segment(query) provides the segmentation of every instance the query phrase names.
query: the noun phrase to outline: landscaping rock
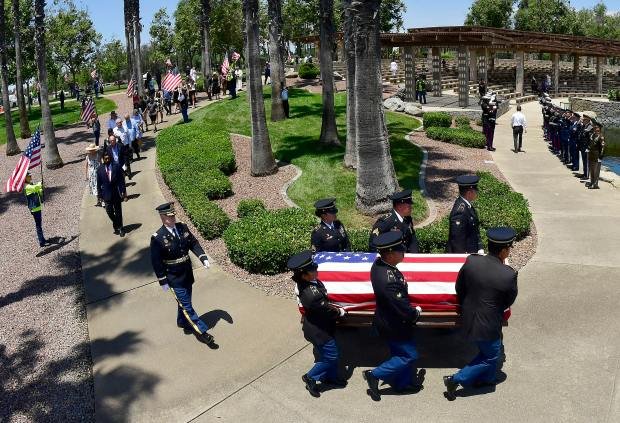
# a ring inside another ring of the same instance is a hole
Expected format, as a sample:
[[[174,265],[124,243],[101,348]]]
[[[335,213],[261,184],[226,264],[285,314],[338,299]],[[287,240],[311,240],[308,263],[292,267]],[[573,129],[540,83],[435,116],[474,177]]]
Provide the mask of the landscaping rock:
[[[296,78],[298,77],[298,73],[295,71],[290,71],[285,74],[285,78]]]
[[[406,97],[405,98],[406,91],[404,87],[400,87],[400,85],[397,91],[394,96],[397,97],[402,100],[405,101]]]
[[[405,113],[413,116],[420,117],[423,115],[422,107],[416,103],[412,103],[408,102],[410,103],[405,103],[404,111]]]
[[[396,97],[390,97],[384,101],[384,107],[389,110],[394,111],[401,112],[405,110],[405,104],[400,98]]]

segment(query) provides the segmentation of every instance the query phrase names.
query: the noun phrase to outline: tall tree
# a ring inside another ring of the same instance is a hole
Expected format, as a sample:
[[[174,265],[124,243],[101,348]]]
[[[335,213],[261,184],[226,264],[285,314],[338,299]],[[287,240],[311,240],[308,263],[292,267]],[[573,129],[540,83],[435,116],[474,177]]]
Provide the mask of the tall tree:
[[[320,60],[320,66],[322,85],[322,101],[323,105],[322,116],[322,124],[320,138],[320,142],[329,145],[340,145],[337,132],[334,102],[333,52],[334,48],[333,42],[334,38],[333,9],[333,0],[320,0]]]
[[[125,29],[126,47],[127,61],[128,65],[129,73],[128,79],[135,78],[134,55],[134,47],[133,24],[133,5],[132,0],[124,0],[124,19]]]
[[[153,48],[153,58],[155,61],[162,62],[171,57],[174,48],[173,39],[173,32],[171,20],[165,8],[160,8],[154,15],[149,31],[151,39],[151,45]]]
[[[12,0],[13,25],[15,53],[16,83],[16,88],[17,102],[19,110],[20,124],[20,135],[22,139],[31,137],[28,119],[26,102],[24,96],[22,72],[22,62],[21,39],[21,27],[20,0]]]
[[[196,29],[201,28],[201,5],[200,0],[180,0],[174,13],[175,22],[174,23],[174,44],[179,60],[179,66],[190,66],[194,64],[194,60],[201,54],[202,38],[203,40],[202,32]],[[230,25],[230,21],[226,20],[227,31],[231,31]]]
[[[139,95],[143,96],[145,91],[144,88],[144,84],[142,74],[142,63],[140,50],[141,48],[141,39],[140,35],[142,28],[140,20],[140,13],[139,0],[132,0],[132,20],[134,36],[134,63],[136,75],[136,82]]]
[[[476,26],[480,26],[500,28],[509,28],[511,25],[511,17],[515,0],[475,0],[470,7],[469,11],[465,20],[465,25]]]
[[[35,0],[35,39],[36,57],[38,72],[38,78],[40,86],[42,121],[42,133],[45,139],[46,165],[47,169],[55,169],[63,166],[63,162],[60,156],[56,142],[50,107],[49,102],[47,80],[45,26],[45,0]]]
[[[356,72],[355,63],[355,48],[353,36],[353,17],[351,11],[351,6],[352,0],[343,0],[344,18],[343,24],[344,34],[345,57],[347,69],[346,84],[347,82],[347,103],[346,108],[347,125],[346,144],[344,160],[345,167],[354,169],[357,168],[356,126],[355,119],[355,76]]]
[[[18,145],[13,127],[8,90],[8,72],[6,46],[6,21],[4,4],[4,0],[0,0],[0,74],[5,121],[7,139],[6,154],[10,156],[21,152]]]
[[[404,24],[403,15],[406,11],[406,6],[402,0],[382,0],[380,8],[380,32],[391,32],[395,30],[398,31],[403,28]]]
[[[285,119],[283,103],[281,97],[282,88],[285,84],[284,57],[284,46],[282,38],[282,13],[281,0],[268,0],[269,30],[269,51],[272,87],[271,104],[271,121],[277,121]]]
[[[272,152],[266,120],[262,86],[262,78],[261,65],[259,57],[259,7],[258,0],[243,0],[243,8],[245,20],[246,44],[246,52],[248,71],[248,90],[251,113],[252,133],[251,164],[251,174],[256,177],[275,173],[278,169]]]
[[[355,72],[355,113],[357,156],[356,206],[362,213],[375,214],[389,209],[391,204],[387,197],[396,190],[398,185],[390,152],[382,102],[381,63],[381,51],[379,39],[380,20],[379,11],[381,0],[353,1],[350,7],[353,19],[353,37],[355,49],[355,67],[365,72]]]
[[[104,81],[120,81],[122,77],[122,73],[127,67],[127,59],[124,47],[121,41],[117,39],[112,39],[110,42],[106,43],[98,53],[96,61],[96,67],[99,73],[102,77]]]
[[[210,28],[210,17],[211,9],[210,0],[201,0],[201,21],[202,43],[202,69],[203,77],[206,79],[210,73],[212,68],[211,63],[211,56],[209,32]]]
[[[569,0],[521,0],[518,5],[518,9],[515,14],[515,28],[519,30],[551,33],[566,34],[571,33],[576,21],[576,12],[571,6]]]

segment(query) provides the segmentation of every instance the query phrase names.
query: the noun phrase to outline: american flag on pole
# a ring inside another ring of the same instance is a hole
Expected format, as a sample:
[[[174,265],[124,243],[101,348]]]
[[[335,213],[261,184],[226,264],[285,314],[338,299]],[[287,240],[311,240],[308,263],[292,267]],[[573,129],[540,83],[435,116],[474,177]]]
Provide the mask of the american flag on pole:
[[[233,52],[231,58],[233,62],[235,62],[240,58],[240,54],[236,52]]]
[[[133,77],[132,77],[128,83],[128,86],[126,92],[127,97],[133,97],[135,86],[135,81]]]
[[[10,177],[7,181],[5,187],[5,192],[18,192],[22,190],[25,178],[28,170],[41,164],[41,140],[40,131],[38,128],[33,135],[30,142],[20,158],[15,169]]]
[[[165,91],[172,91],[177,88],[180,84],[182,79],[181,75],[179,74],[168,73],[162,83],[162,89]]]
[[[96,116],[96,110],[94,102],[92,98],[93,97],[87,97],[84,101],[82,105],[81,120],[83,122],[88,122],[95,114]]]
[[[229,64],[228,55],[226,54],[223,62],[221,68],[221,72],[222,76],[226,76],[228,72],[229,68]]]

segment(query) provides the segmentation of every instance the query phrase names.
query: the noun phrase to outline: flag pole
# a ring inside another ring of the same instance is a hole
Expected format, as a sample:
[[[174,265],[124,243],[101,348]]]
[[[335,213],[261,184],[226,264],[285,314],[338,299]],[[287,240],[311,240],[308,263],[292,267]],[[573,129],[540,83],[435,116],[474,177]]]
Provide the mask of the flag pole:
[[[41,180],[41,184],[43,189],[41,197],[41,201],[43,204],[44,200],[44,195],[45,189],[44,185],[43,170],[42,166],[43,158],[42,160],[43,155],[41,151],[40,170]],[[40,126],[38,126],[36,130],[36,131],[40,131]]]

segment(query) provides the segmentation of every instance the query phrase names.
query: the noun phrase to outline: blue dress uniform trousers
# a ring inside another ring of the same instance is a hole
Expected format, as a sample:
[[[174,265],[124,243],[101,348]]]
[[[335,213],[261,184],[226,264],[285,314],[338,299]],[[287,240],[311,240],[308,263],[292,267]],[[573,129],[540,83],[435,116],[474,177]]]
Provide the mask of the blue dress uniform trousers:
[[[479,353],[472,361],[453,376],[453,381],[463,386],[470,386],[477,382],[488,383],[492,383],[496,381],[496,374],[498,361],[500,356],[502,343],[500,339],[490,341],[477,341],[476,343],[479,349]]]
[[[574,171],[578,171],[579,169],[579,152],[577,146],[577,141],[575,136],[571,135],[569,142],[570,148],[570,155],[572,167],[573,172]]]
[[[33,212],[32,213],[33,218],[34,218],[38,240],[40,247],[43,247],[46,241],[43,234],[42,225],[42,217],[40,209],[39,211]]]
[[[179,327],[193,330],[195,333],[200,334],[207,332],[209,328],[199,317],[193,308],[192,303],[192,289],[191,285],[188,287],[171,287],[170,289],[175,297],[178,306],[177,319],[177,324]]]
[[[583,166],[583,173],[586,179],[587,178],[589,177],[589,173],[588,162],[589,161],[588,154],[589,153],[584,150],[580,150]]]
[[[373,370],[372,371],[373,376],[387,383],[395,389],[403,389],[409,386],[413,383],[412,375],[414,362],[419,357],[415,343],[412,339],[404,341],[388,341],[388,345],[391,353],[391,357]]]
[[[315,363],[311,370],[307,372],[307,376],[316,381],[332,380],[336,380],[338,376],[338,349],[334,338],[332,339],[322,345],[315,345],[316,348],[319,354],[319,359]]]

